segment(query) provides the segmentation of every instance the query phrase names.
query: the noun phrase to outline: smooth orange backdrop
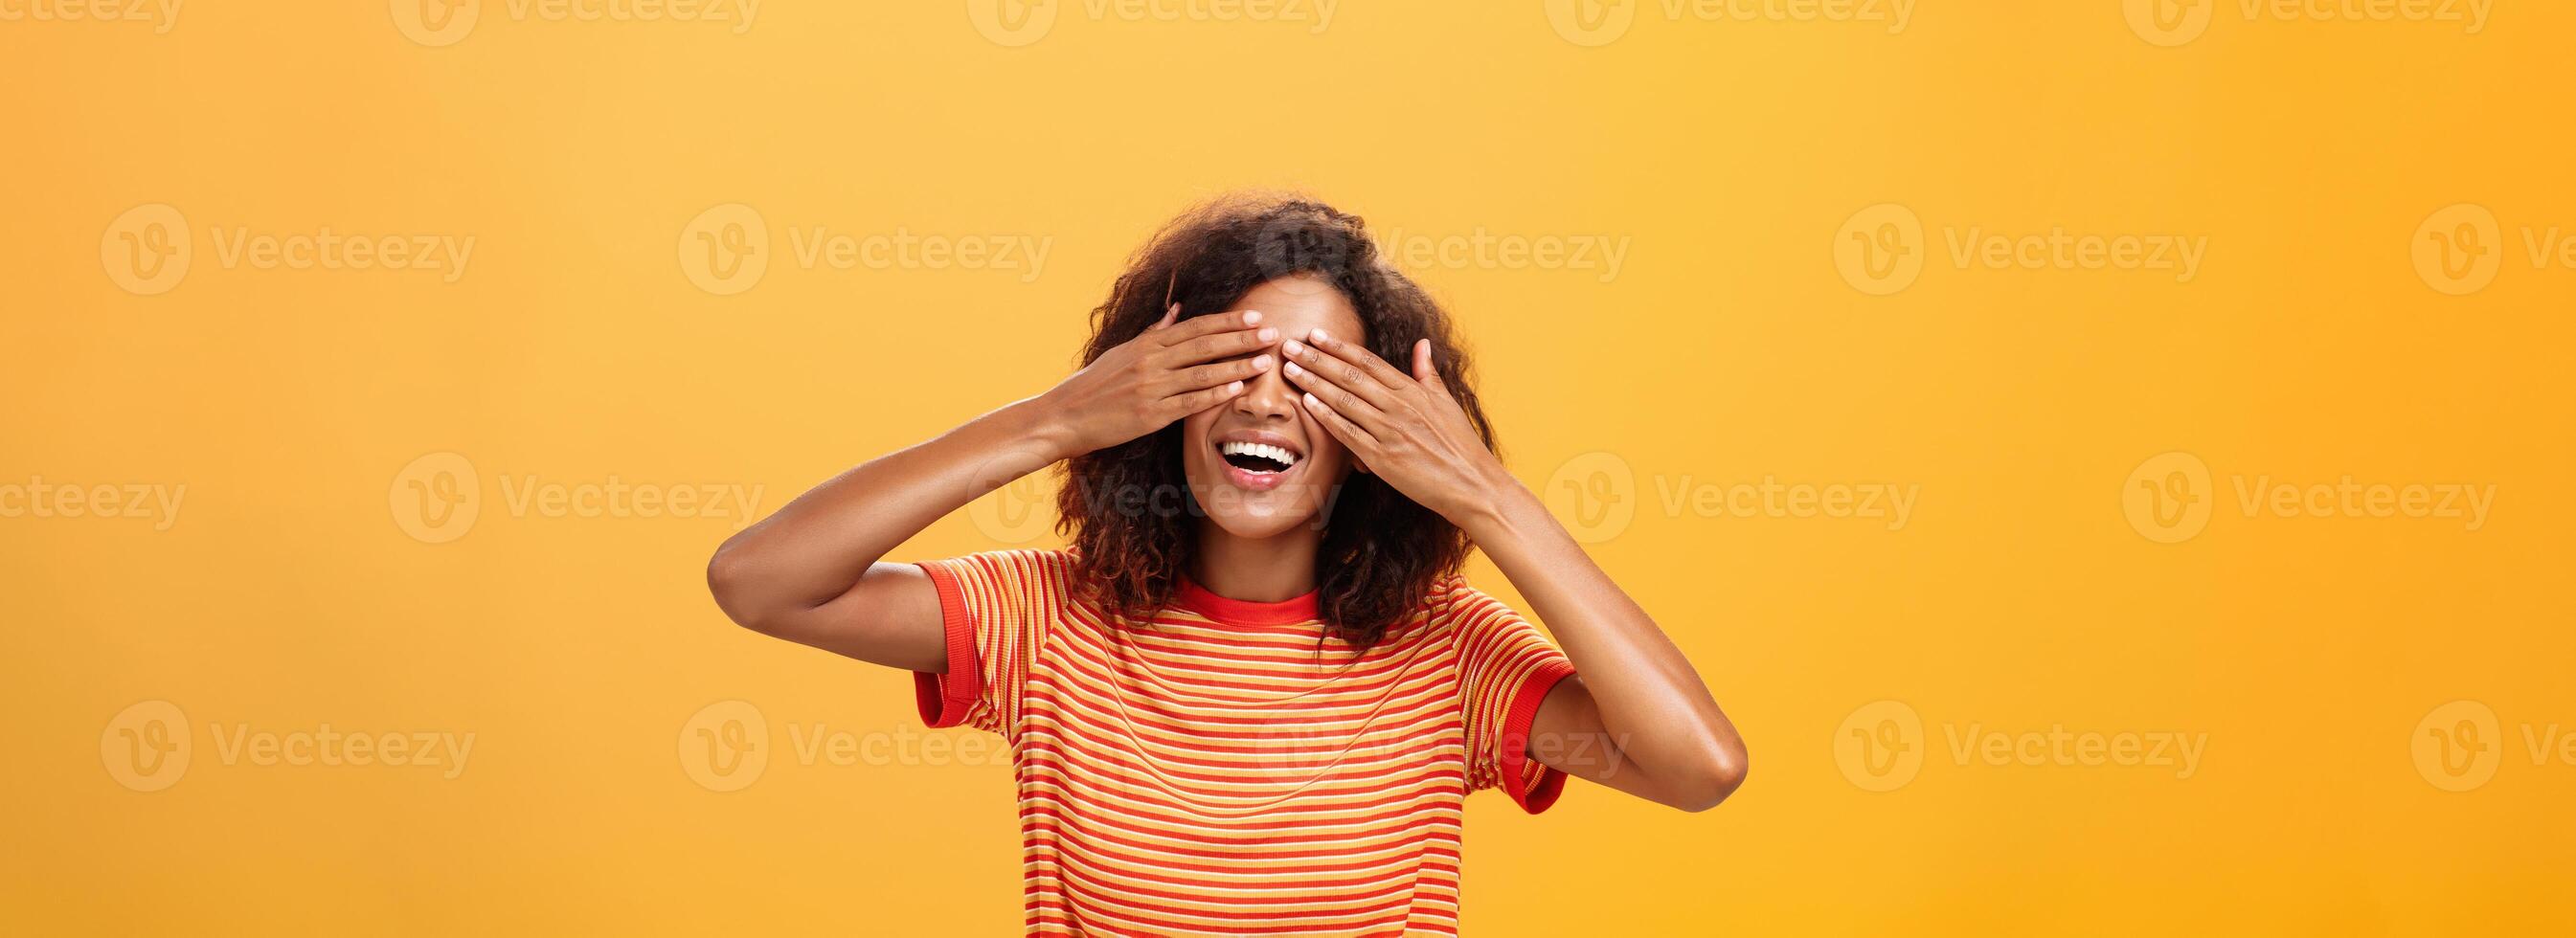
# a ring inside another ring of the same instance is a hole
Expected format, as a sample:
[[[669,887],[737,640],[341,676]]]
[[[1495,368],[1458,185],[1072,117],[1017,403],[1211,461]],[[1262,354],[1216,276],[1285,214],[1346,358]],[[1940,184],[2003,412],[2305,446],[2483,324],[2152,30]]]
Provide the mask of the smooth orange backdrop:
[[[2452,2],[1662,3],[772,2],[685,9],[651,4],[183,3],[173,19],[64,19],[69,0],[0,0],[0,316],[0,660],[8,753],[0,930],[15,933],[1010,933],[1020,916],[1010,771],[992,746],[919,730],[905,676],[755,637],[722,621],[699,576],[718,540],[821,478],[1051,383],[1127,250],[1188,202],[1237,186],[1301,187],[1366,216],[1464,321],[1510,461],[1691,655],[1752,746],[1753,778],[1725,807],[1690,817],[1580,784],[1543,817],[1471,798],[1465,917],[1468,934],[2532,934],[2576,930],[2576,755],[2569,549],[2576,186],[2569,185],[2567,4]],[[932,527],[900,552],[914,559],[1048,541],[1033,482]]]

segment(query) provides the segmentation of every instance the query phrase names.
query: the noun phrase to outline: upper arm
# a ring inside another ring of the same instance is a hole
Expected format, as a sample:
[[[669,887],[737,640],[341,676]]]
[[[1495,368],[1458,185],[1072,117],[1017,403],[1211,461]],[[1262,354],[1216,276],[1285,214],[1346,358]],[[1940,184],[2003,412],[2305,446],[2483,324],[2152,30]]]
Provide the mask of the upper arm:
[[[1528,758],[1571,776],[1583,778],[1641,798],[1662,801],[1642,773],[1626,757],[1603,722],[1596,702],[1579,674],[1558,681],[1541,702],[1527,741]]]
[[[763,633],[863,661],[918,672],[944,672],[948,655],[942,608],[938,594],[927,574],[915,564],[875,562],[849,590],[819,605],[776,613],[757,623],[746,623]]]

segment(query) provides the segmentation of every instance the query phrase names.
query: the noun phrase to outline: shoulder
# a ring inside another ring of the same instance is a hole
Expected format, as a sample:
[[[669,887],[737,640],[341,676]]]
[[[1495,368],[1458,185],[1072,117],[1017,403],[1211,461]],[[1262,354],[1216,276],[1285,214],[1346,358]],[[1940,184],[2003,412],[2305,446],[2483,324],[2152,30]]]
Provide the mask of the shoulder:
[[[1470,585],[1463,576],[1452,574],[1436,582],[1424,600],[1424,616],[1430,631],[1436,634],[1478,633],[1527,627],[1519,613],[1507,603]]]
[[[1060,579],[1071,575],[1075,563],[1070,551],[1063,549],[1012,549],[977,553],[927,562],[961,572],[972,571]]]
[[[1016,549],[975,553],[917,564],[944,588],[972,595],[977,593],[1044,597],[1051,600],[1062,600],[1075,591],[1070,588],[1077,574],[1073,555],[1064,549]]]

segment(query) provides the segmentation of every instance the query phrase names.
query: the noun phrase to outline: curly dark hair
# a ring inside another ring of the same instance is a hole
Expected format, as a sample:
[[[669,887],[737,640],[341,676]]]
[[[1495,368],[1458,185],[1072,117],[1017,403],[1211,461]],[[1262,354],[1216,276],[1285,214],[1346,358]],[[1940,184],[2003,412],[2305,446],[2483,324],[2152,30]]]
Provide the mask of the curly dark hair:
[[[1130,259],[1105,302],[1092,311],[1092,335],[1080,358],[1084,366],[1141,333],[1177,301],[1182,319],[1225,311],[1258,284],[1293,275],[1310,275],[1334,286],[1355,309],[1371,351],[1408,372],[1413,343],[1428,338],[1438,373],[1489,449],[1495,440],[1447,314],[1422,288],[1383,259],[1360,218],[1314,200],[1291,195],[1233,194],[1201,204],[1168,223]],[[1070,535],[1077,572],[1100,607],[1141,622],[1168,604],[1196,549],[1193,520],[1204,514],[1188,494],[1178,423],[1149,435],[1068,460],[1058,498],[1058,532]],[[1319,614],[1330,634],[1366,650],[1407,618],[1440,580],[1458,572],[1470,548],[1464,532],[1371,474],[1352,473],[1331,503],[1317,557]],[[1100,497],[1101,493],[1166,493],[1177,489],[1186,510],[1137,510],[1135,499]]]

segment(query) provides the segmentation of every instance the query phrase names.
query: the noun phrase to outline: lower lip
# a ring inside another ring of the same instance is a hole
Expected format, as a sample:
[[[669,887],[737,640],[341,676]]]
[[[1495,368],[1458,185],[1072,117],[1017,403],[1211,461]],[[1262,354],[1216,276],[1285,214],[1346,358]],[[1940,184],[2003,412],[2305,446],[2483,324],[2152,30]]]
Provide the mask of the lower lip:
[[[1245,470],[1223,461],[1221,456],[1219,462],[1229,482],[1237,487],[1253,491],[1270,491],[1282,484],[1287,476],[1295,472],[1303,463],[1298,463],[1283,471],[1272,473],[1257,473]]]

